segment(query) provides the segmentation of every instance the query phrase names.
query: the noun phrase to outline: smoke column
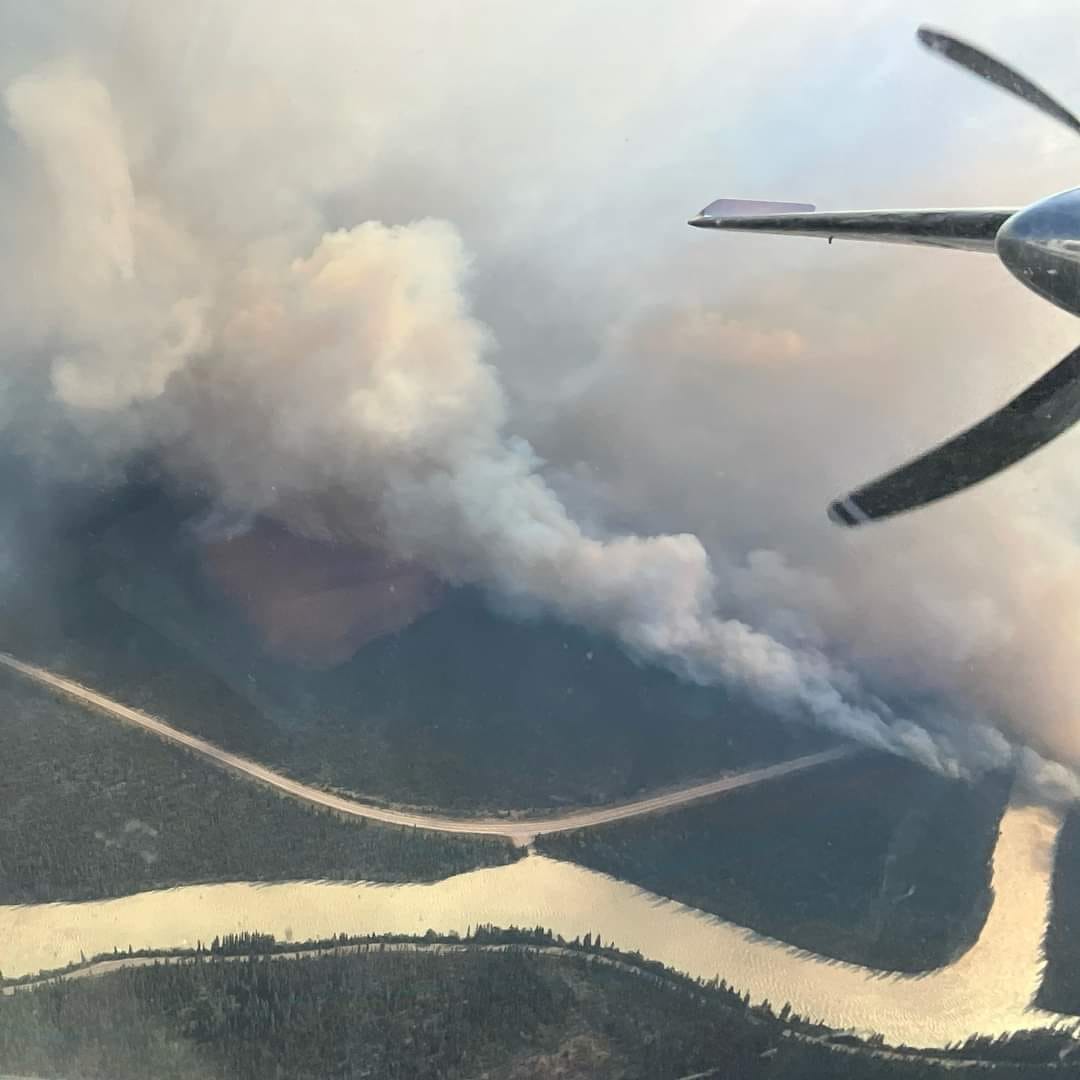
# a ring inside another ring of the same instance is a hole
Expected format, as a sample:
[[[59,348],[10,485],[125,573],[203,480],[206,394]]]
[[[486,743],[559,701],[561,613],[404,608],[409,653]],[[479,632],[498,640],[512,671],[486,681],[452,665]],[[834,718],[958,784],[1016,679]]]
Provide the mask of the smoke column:
[[[613,635],[634,655],[702,684],[737,684],[784,713],[960,777],[1014,761],[1046,791],[1072,793],[1072,772],[1015,743],[999,729],[1005,693],[981,700],[938,669],[921,679],[936,704],[914,711],[889,703],[881,653],[859,655],[859,608],[841,597],[844,573],[864,597],[877,586],[814,537],[816,566],[749,545],[727,525],[667,533],[641,457],[651,449],[658,468],[687,465],[679,415],[663,412],[679,393],[649,383],[663,370],[677,383],[683,358],[722,354],[730,368],[730,409],[706,458],[761,463],[764,476],[800,447],[753,446],[754,433],[738,426],[748,404],[770,413],[761,380],[806,351],[800,333],[670,310],[621,319],[573,379],[546,400],[548,439],[564,425],[565,445],[608,462],[608,483],[573,481],[573,460],[548,464],[524,434],[523,399],[507,391],[516,364],[495,329],[474,312],[473,293],[498,301],[498,283],[476,284],[481,271],[455,223],[411,210],[387,224],[330,197],[348,165],[382,177],[390,159],[372,149],[395,103],[421,139],[429,103],[357,100],[357,123],[289,102],[288,81],[242,84],[249,61],[236,60],[241,84],[192,104],[176,98],[155,70],[162,31],[136,26],[129,46],[141,62],[117,74],[77,50],[50,57],[9,78],[3,97],[11,137],[5,151],[6,202],[15,217],[5,269],[16,284],[5,306],[11,341],[8,378],[38,387],[41,413],[76,429],[107,465],[150,450],[181,480],[209,489],[225,513],[273,518],[300,534],[345,540],[377,536],[393,556],[422,563],[448,582],[484,585],[510,600]],[[526,206],[509,206],[504,230],[478,234],[493,262],[510,266]],[[947,579],[956,567],[915,531],[911,554]],[[755,520],[754,497],[728,492],[729,520]],[[649,531],[614,527],[645,497]],[[543,328],[525,347],[532,366],[545,363]],[[1016,618],[1017,592],[1005,591],[1003,621]],[[357,149],[349,158],[337,138],[347,125]],[[1056,753],[1046,728],[1030,741]],[[993,645],[998,651],[1019,632],[1011,625]],[[599,341],[584,315],[578,338]],[[670,520],[694,516],[678,504]]]

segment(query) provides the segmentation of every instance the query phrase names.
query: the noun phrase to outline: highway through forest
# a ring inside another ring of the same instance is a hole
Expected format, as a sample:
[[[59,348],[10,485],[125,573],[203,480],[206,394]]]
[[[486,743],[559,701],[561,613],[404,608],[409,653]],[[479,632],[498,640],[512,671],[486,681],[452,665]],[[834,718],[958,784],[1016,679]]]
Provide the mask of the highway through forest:
[[[229,770],[310,805],[325,808],[345,816],[446,833],[499,836],[526,847],[538,836],[586,828],[666,811],[801,772],[854,755],[859,747],[846,745],[656,793],[639,799],[593,808],[584,808],[549,817],[498,816],[459,818],[438,815],[411,809],[384,807],[322,790],[291,778],[268,767],[173,726],[159,718],[133,708],[49,670],[0,652],[0,664],[36,683],[56,691],[122,721],[138,727]]]

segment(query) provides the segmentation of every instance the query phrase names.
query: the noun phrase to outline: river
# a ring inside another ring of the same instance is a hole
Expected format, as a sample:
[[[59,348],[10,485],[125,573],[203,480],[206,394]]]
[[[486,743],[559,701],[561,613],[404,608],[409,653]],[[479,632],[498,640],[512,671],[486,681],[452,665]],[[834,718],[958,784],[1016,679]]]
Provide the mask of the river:
[[[789,1002],[797,1012],[841,1029],[852,1027],[881,1032],[889,1043],[936,1048],[976,1033],[995,1034],[1072,1019],[1029,1008],[1042,976],[1042,939],[1048,915],[1053,853],[1061,818],[1049,810],[1012,804],[1003,817],[994,856],[992,908],[977,943],[953,964],[921,976],[890,975],[806,953],[593,871],[533,854],[512,865],[469,872],[437,883],[396,885],[328,882],[234,883],[189,886],[99,902],[0,907],[0,968],[8,977],[55,967],[114,948],[187,946],[229,931],[257,930],[297,940],[349,934],[465,931],[476,923],[542,925],[570,939],[588,932],[698,978],[722,977],[756,1001]]]

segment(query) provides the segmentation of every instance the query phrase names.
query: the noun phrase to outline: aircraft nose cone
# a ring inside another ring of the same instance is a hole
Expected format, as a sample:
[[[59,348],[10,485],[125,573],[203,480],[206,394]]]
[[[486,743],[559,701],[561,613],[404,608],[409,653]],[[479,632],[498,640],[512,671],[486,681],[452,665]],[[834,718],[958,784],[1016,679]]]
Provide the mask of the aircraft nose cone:
[[[1022,210],[1008,219],[998,232],[995,242],[997,253],[1004,264],[1023,284],[1052,303],[1076,315],[1080,315],[1080,187],[1049,197]]]

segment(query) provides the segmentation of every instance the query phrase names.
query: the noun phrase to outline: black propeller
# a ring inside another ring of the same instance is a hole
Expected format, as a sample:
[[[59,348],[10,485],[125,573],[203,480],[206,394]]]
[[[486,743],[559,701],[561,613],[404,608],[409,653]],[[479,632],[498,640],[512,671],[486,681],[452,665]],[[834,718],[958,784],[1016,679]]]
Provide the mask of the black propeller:
[[[974,74],[1015,95],[1080,134],[1080,120],[1029,79],[1003,62],[989,55],[978,48],[953,36],[924,26],[918,29],[917,36],[924,45]]]
[[[1046,197],[1023,208],[997,208],[819,211],[808,205],[725,199],[715,200],[688,223],[699,228],[937,246],[995,254],[1023,285],[1055,305],[1080,317],[1080,187]],[[1080,352],[1078,348],[999,411],[948,441],[831,504],[828,515],[837,522],[851,527],[917,508],[970,487],[1036,451],[1080,420]],[[1080,134],[1080,120],[1029,79],[976,47],[937,30],[921,26],[917,36],[924,45],[968,71],[1018,97]]]
[[[965,431],[830,505],[829,517],[839,524],[853,526],[920,507],[969,487],[997,473],[1050,442],[1080,420],[1080,346],[1002,408]]]
[[[829,505],[829,518],[842,525],[854,526],[921,507],[979,483],[1042,447],[1080,420],[1080,347],[998,411],[958,435]],[[1017,96],[1080,134],[1080,120],[1025,76],[976,47],[945,33],[922,26],[917,33],[922,44],[976,75]],[[1024,237],[1003,252],[1000,241],[1022,217],[1031,217],[1030,208],[1003,224],[997,239],[998,252],[1012,271],[1038,292],[1040,273],[1057,275],[1051,283],[1074,281],[1070,257],[1055,255],[1042,266],[1039,252],[1025,246]],[[1066,194],[1044,201],[1050,215],[1059,213],[1049,205],[1066,201],[1072,197]],[[1075,307],[1050,294],[1051,300],[1076,312]],[[1035,246],[1044,242],[1036,235]]]

